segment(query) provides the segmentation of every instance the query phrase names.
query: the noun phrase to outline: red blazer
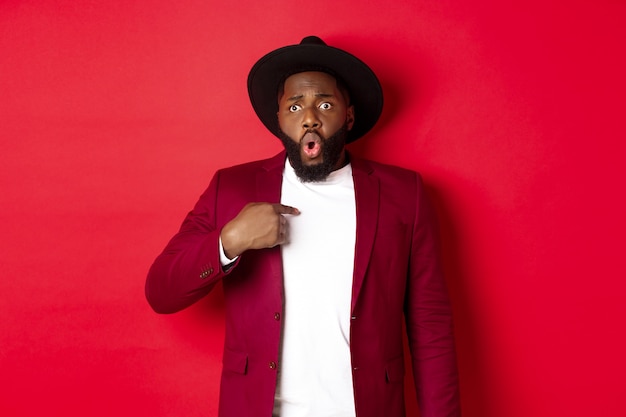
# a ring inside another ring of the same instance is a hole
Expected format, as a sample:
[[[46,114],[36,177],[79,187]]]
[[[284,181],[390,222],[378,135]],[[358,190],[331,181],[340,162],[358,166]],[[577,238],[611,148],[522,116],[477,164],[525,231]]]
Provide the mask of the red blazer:
[[[352,315],[350,340],[356,413],[358,417],[400,417],[405,415],[404,403],[403,318],[406,324],[418,400],[422,417],[455,417],[460,415],[458,383],[450,306],[439,259],[435,220],[418,173],[352,157],[351,161],[354,180],[357,216],[356,246],[352,298]],[[279,202],[285,156],[284,152],[272,158],[218,171],[192,211],[188,214],[180,229],[151,267],[146,281],[146,296],[153,309],[160,313],[172,313],[187,307],[207,294],[222,279],[226,303],[226,323],[219,411],[220,417],[271,417],[279,360],[283,298],[281,251],[279,247],[245,252],[226,274],[220,268],[218,238],[223,225],[232,219],[249,202]]]

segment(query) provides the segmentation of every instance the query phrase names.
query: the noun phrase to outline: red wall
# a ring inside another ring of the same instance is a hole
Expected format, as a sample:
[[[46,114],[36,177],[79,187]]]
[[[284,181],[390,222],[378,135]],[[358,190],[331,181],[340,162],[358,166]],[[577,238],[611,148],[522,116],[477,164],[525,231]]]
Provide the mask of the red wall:
[[[439,212],[447,273],[455,313],[465,417],[626,416],[625,262],[626,200],[624,196],[626,63],[624,50],[626,5],[621,1],[525,2],[512,6],[486,0],[365,2],[361,1],[265,2],[151,1],[3,1],[0,5],[0,371],[0,416],[215,416],[222,343],[222,300],[219,292],[176,316],[158,316],[150,310],[143,296],[144,277],[151,262],[177,228],[217,168],[274,154],[281,146],[257,121],[246,96],[246,78],[249,68],[262,54],[313,33],[360,56],[380,75],[387,105],[378,128],[352,148],[356,154],[422,171]]]

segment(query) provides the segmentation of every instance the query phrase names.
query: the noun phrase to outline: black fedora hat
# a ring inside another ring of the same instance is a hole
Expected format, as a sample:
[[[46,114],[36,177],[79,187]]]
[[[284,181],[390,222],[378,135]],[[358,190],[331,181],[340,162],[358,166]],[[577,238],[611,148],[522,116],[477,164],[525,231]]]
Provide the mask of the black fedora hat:
[[[296,73],[308,71],[318,71],[328,73],[341,81],[349,91],[351,104],[354,105],[355,119],[353,127],[348,133],[347,142],[353,142],[367,133],[376,123],[382,111],[383,97],[381,85],[375,74],[366,64],[356,57],[340,49],[326,45],[324,41],[314,35],[303,38],[300,44],[283,47],[266,54],[252,68],[248,77],[248,92],[253,108],[262,122],[274,135],[279,136],[280,131],[277,118],[278,104],[278,88],[287,77]]]

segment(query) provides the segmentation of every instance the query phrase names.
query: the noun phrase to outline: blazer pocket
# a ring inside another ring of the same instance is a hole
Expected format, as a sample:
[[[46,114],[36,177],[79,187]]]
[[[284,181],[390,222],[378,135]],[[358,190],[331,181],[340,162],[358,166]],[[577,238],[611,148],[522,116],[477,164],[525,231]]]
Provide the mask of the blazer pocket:
[[[403,382],[405,370],[404,365],[404,356],[399,356],[387,362],[386,367],[386,380],[388,383],[397,382]]]
[[[237,351],[226,348],[225,347],[223,355],[223,367],[224,371],[230,371],[236,373],[245,375],[247,372],[248,361],[248,357],[247,353]]]

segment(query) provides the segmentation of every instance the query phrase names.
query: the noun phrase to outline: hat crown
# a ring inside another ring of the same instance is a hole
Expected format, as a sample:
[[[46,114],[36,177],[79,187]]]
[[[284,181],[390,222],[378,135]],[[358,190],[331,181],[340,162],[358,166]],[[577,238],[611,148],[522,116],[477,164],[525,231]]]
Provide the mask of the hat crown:
[[[308,36],[304,38],[303,38],[299,45],[314,45],[327,46],[327,44],[320,38],[316,36]]]

